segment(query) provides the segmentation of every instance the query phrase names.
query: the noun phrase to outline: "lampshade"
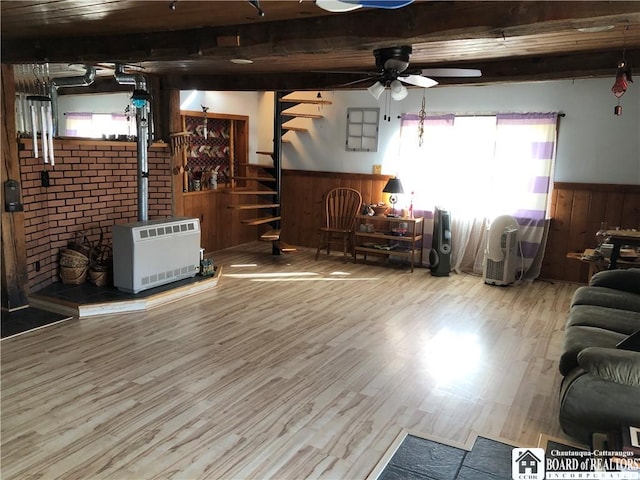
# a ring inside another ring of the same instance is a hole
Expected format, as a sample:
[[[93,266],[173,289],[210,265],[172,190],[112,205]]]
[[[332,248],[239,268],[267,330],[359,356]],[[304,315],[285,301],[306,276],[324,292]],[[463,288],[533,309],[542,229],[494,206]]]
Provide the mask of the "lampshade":
[[[390,85],[391,92],[391,96],[394,100],[398,101],[402,100],[407,97],[408,91],[406,87],[398,80],[393,80]]]
[[[383,193],[398,194],[403,194],[404,192],[400,179],[396,178],[392,178],[390,179],[389,179],[383,190]]]
[[[376,82],[368,88],[368,90],[376,99],[377,101],[383,92],[384,92],[385,88],[383,84],[379,82]]]

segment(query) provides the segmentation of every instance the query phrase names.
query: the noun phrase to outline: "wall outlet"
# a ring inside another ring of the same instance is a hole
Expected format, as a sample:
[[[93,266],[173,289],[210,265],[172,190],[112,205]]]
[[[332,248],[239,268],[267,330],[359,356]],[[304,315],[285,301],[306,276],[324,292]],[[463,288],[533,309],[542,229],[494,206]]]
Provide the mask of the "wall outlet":
[[[374,164],[372,168],[372,173],[376,175],[380,175],[382,172],[382,165]]]

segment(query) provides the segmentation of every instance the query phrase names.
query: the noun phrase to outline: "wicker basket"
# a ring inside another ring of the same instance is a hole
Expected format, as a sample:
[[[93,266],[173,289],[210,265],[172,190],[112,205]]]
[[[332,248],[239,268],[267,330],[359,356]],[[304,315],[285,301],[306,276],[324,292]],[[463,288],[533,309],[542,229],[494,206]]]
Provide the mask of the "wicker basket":
[[[74,239],[70,241],[67,248],[83,254],[88,258],[90,258],[92,253],[98,245],[102,243],[104,235],[104,232],[101,226],[95,226],[76,232]],[[97,234],[99,239],[94,243],[90,240]]]
[[[64,284],[81,284],[86,281],[89,264],[89,258],[84,254],[72,249],[67,248],[62,250],[60,254],[60,258],[59,262],[60,266],[60,275],[61,279]]]
[[[88,280],[98,286],[110,285],[112,280],[113,261],[112,258],[112,248],[108,245],[100,245],[94,249],[91,263],[88,274]]]

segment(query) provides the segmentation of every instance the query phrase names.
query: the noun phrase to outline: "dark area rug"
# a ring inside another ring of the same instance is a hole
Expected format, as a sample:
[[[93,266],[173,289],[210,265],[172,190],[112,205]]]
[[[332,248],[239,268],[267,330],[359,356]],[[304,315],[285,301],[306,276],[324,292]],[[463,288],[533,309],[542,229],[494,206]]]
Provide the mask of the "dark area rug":
[[[10,337],[21,334],[25,332],[70,319],[73,317],[67,316],[31,307],[26,308],[10,312],[3,310],[0,322],[0,338],[4,339]]]
[[[478,436],[471,451],[469,451],[411,435],[407,435],[377,479],[381,480],[510,480],[512,476],[512,451],[514,447],[510,445]]]

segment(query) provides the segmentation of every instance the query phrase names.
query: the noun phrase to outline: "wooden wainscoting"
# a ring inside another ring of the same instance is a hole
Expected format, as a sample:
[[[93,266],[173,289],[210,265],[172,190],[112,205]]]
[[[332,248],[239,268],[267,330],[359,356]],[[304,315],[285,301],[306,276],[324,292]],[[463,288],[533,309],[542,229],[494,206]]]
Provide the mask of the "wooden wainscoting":
[[[388,202],[388,195],[381,193],[390,176],[384,175],[288,170],[283,170],[282,181],[282,238],[293,245],[312,247],[316,247],[318,240],[318,229],[324,220],[324,195],[333,188],[341,186],[354,188],[361,192],[364,204],[375,203],[382,201]]]
[[[545,256],[543,261],[541,278],[587,283],[588,279],[588,265],[565,257],[568,252],[582,252],[586,248],[596,247],[595,234],[599,229],[602,222],[607,222],[609,228],[640,228],[640,185],[627,185],[572,183],[557,182],[554,186],[550,214],[552,218]]]

